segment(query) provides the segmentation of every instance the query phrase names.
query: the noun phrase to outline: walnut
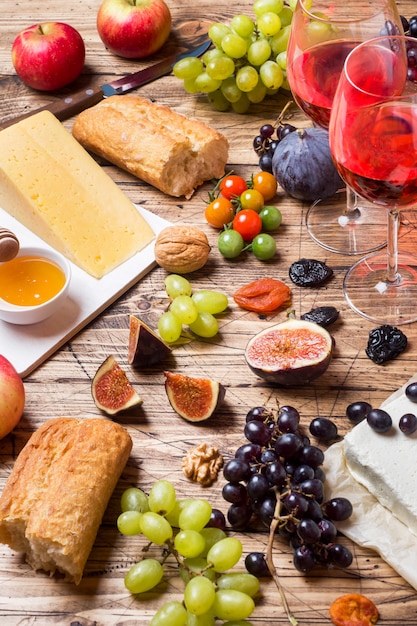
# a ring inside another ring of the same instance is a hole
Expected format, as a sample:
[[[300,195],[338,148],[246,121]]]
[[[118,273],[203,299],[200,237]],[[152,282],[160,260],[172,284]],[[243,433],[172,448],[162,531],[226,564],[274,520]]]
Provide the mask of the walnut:
[[[184,475],[189,479],[199,483],[204,486],[209,486],[214,483],[223,464],[223,458],[217,447],[209,446],[204,442],[192,450],[188,451],[182,462],[182,467]]]
[[[168,272],[179,274],[186,274],[198,270],[206,264],[211,249],[207,237],[204,232],[195,227],[186,225],[173,225],[165,228],[158,234],[155,244],[155,258],[157,263]]]

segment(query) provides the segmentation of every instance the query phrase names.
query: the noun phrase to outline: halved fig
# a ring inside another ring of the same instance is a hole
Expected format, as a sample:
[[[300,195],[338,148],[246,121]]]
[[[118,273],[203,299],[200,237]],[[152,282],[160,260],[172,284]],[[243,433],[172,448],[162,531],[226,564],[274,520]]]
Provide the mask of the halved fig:
[[[249,366],[256,375],[278,385],[286,387],[302,386],[321,376],[328,368],[333,354],[334,344],[334,339],[326,329],[312,322],[292,318],[268,328],[260,332],[249,341],[245,350],[245,357]]]
[[[142,404],[142,400],[130,383],[125,372],[116,361],[113,355],[109,355],[98,369],[93,379],[91,388],[94,401],[97,407],[109,415],[115,415],[130,408],[138,406]]]
[[[128,362],[135,367],[140,368],[151,366],[156,364],[168,357],[171,352],[171,348],[148,326],[143,321],[130,314],[129,342],[128,347]]]
[[[206,420],[216,411],[224,400],[225,392],[224,386],[220,383],[207,379],[199,379],[176,373],[165,371],[165,387],[168,399],[173,409],[183,418],[191,422],[198,422]]]

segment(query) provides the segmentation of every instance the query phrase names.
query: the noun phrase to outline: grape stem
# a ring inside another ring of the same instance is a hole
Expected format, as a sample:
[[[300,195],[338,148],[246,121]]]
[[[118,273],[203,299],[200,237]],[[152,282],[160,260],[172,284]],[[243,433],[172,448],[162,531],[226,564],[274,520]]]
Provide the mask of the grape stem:
[[[289,622],[293,626],[297,626],[298,622],[291,612],[286,596],[285,591],[280,582],[273,560],[273,546],[275,533],[281,519],[280,515],[281,507],[281,500],[278,493],[278,495],[273,518],[271,522],[266,553],[266,562],[270,573],[280,595],[281,601]]]

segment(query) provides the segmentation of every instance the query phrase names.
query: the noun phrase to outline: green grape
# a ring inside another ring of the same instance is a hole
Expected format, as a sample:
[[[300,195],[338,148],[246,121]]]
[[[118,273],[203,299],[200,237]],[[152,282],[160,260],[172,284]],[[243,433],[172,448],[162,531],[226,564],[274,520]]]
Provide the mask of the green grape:
[[[193,322],[197,319],[198,310],[191,296],[182,295],[174,298],[174,299],[171,303],[169,310],[179,319],[182,324],[189,324]]]
[[[210,61],[206,65],[206,71],[208,75],[212,78],[216,80],[224,80],[233,74],[235,70],[235,64],[233,60],[229,57],[225,55],[217,57]]]
[[[255,28],[254,21],[249,17],[243,14],[238,14],[233,17],[231,21],[231,26],[233,31],[242,37],[245,38],[249,37],[253,32]]]
[[[222,49],[218,48],[210,48],[201,58],[202,61],[205,66],[209,64],[210,62],[211,61],[217,58],[225,56],[224,55],[224,53]]]
[[[277,55],[276,58],[276,62],[283,71],[285,72],[287,67],[287,51],[285,50]]]
[[[236,75],[236,84],[239,89],[243,92],[247,92],[251,91],[255,88],[259,81],[259,75],[257,71],[254,67],[249,65],[245,65],[239,69]]]
[[[222,530],[218,528],[212,527],[205,527],[199,532],[205,540],[205,548],[201,555],[202,557],[206,556],[208,552],[214,544],[226,537],[226,533]]]
[[[184,277],[180,275],[174,274],[169,274],[165,279],[164,283],[167,294],[171,299],[181,295],[186,295],[190,296],[192,293],[192,288],[190,282]]]
[[[284,76],[282,70],[275,61],[269,60],[264,63],[260,68],[259,72],[260,72],[261,79],[265,86],[269,89],[278,89],[281,85],[283,81]]]
[[[291,24],[292,22],[294,12],[293,11],[290,6],[284,6],[282,10],[283,11],[280,11],[279,15],[281,22],[282,28]]]
[[[223,112],[227,111],[230,107],[230,103],[225,97],[220,89],[217,90],[208,94],[207,95],[209,101],[217,111]]]
[[[149,510],[141,516],[140,524],[142,532],[149,541],[158,545],[162,545],[167,541],[172,538],[173,534],[172,528],[168,521],[162,516]]]
[[[182,330],[182,323],[171,311],[167,311],[162,314],[158,321],[158,331],[162,339],[168,343],[174,342],[178,340],[181,334]]]
[[[232,108],[236,113],[243,114],[247,112],[250,106],[250,102],[246,94],[244,93],[243,92],[240,98],[237,102],[230,103],[232,104]]]
[[[257,594],[260,588],[260,580],[250,573],[230,572],[221,575],[217,580],[217,587],[220,589],[234,589],[253,597]]]
[[[202,615],[208,612],[213,604],[216,592],[213,582],[207,578],[202,576],[195,576],[187,583],[184,592],[184,602],[186,607],[189,612],[195,615]]]
[[[201,59],[197,57],[185,57],[177,62],[173,67],[173,72],[176,77],[182,79],[190,79],[194,78],[200,74],[203,70],[203,63]]]
[[[272,51],[271,47],[269,43],[266,39],[258,39],[251,44],[248,49],[247,53],[247,57],[250,64],[257,67],[262,65],[264,63],[270,58]]]
[[[208,35],[211,40],[217,47],[221,48],[221,43],[224,37],[231,32],[230,27],[225,24],[219,23],[215,23],[210,26],[208,31]]]
[[[260,15],[257,22],[258,28],[261,33],[266,37],[275,36],[281,29],[281,20],[279,16],[275,13],[271,12],[265,12]]]
[[[194,333],[200,337],[209,338],[213,337],[217,334],[219,329],[219,325],[217,319],[210,313],[200,311],[195,321],[189,325],[190,330]]]
[[[202,93],[209,93],[215,91],[220,88],[221,84],[221,80],[216,80],[211,77],[205,70],[194,79],[196,88]]]
[[[215,615],[220,619],[227,620],[243,620],[250,616],[255,608],[255,604],[252,598],[248,595],[237,590],[231,589],[220,589],[216,592],[213,607]]]
[[[266,93],[267,91],[265,85],[261,82],[263,81],[259,81],[255,88],[251,91],[246,94],[248,98],[248,100],[252,103],[260,103],[265,99]]]
[[[165,518],[169,523],[172,527],[178,528],[178,521],[180,509],[179,503],[180,502],[176,501],[172,510],[164,516]]]
[[[282,85],[281,84],[281,89],[288,90],[286,91],[291,91],[291,87],[290,86],[286,75],[284,75],[284,79]]]
[[[201,499],[190,499],[184,506],[180,512],[179,517],[179,527],[184,530],[195,530],[198,532],[202,530],[207,524],[210,519],[212,511],[211,505],[208,501]]]
[[[330,23],[322,22],[318,20],[313,20],[306,26],[306,36],[310,46],[316,45],[329,40],[332,27]]]
[[[229,229],[224,231],[219,235],[217,244],[219,250],[222,255],[226,258],[232,259],[238,257],[242,251],[244,246],[244,241],[242,237],[239,232]]]
[[[183,604],[177,601],[170,601],[165,604],[158,610],[150,621],[149,626],[187,626],[187,611],[183,605]]]
[[[152,589],[162,580],[163,574],[163,567],[156,559],[145,559],[133,565],[124,577],[124,583],[129,592],[133,594],[143,593]]]
[[[278,14],[282,11],[284,4],[284,0],[255,0],[253,6],[253,10],[256,16],[258,17],[263,14],[269,12],[273,12]]]
[[[198,532],[194,530],[182,530],[175,535],[174,544],[175,548],[181,556],[189,558],[194,558],[200,555],[204,551],[206,543],[204,537]]]
[[[129,511],[138,511],[141,513],[145,512],[149,510],[148,496],[139,488],[131,487],[124,491],[121,497],[121,508],[122,512]]]
[[[270,235],[266,233],[261,233],[254,237],[251,244],[252,251],[256,258],[260,260],[269,260],[275,256],[276,252],[276,242],[274,238]]]
[[[141,533],[141,529],[140,520],[142,513],[133,510],[129,510],[122,513],[118,516],[117,521],[117,527],[121,534],[128,536],[136,535]]]
[[[231,76],[223,81],[220,88],[222,93],[227,100],[231,103],[237,102],[241,98],[242,94],[241,90],[237,87],[236,80],[235,76]]]
[[[288,46],[289,39],[290,35],[291,27],[290,25],[283,28],[273,37],[269,41],[272,52],[275,56],[282,52],[286,51]]]
[[[261,217],[263,230],[268,231],[272,231],[277,229],[281,224],[282,220],[282,216],[281,212],[278,208],[274,206],[266,205],[260,210],[259,216]]]
[[[199,312],[205,312],[213,314],[213,315],[221,313],[228,307],[228,299],[226,295],[218,291],[206,290],[198,290],[193,293],[192,298]]]
[[[149,494],[149,506],[150,510],[161,515],[165,515],[173,510],[176,503],[176,493],[173,485],[169,480],[160,479],[153,484]]]
[[[186,79],[183,84],[184,88],[187,93],[193,94],[198,93],[199,90],[195,83],[195,79]]]
[[[221,42],[221,47],[226,54],[233,59],[237,59],[241,58],[246,54],[247,50],[247,43],[245,39],[235,33],[231,32],[224,36]]]
[[[187,626],[215,626],[215,616],[211,608],[209,611],[201,615],[195,615],[189,612],[187,614]]]
[[[206,559],[200,556],[193,558],[185,558],[180,566],[180,575],[183,581],[186,583],[195,575],[202,575],[208,578],[212,581],[216,581],[217,575],[213,568],[209,567]]]
[[[212,546],[207,555],[207,561],[213,565],[216,572],[224,572],[234,567],[239,560],[242,554],[242,544],[237,538],[231,537],[227,537],[217,542]]]

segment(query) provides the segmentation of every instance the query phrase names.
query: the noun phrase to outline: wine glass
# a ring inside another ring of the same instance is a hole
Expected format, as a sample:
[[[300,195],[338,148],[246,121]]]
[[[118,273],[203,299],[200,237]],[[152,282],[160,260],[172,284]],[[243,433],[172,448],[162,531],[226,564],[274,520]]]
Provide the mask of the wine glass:
[[[404,34],[402,23],[394,0],[298,0],[293,16],[287,52],[287,75],[293,96],[297,104],[316,125],[328,130],[333,98],[346,57],[355,46],[368,39],[382,35]],[[332,197],[315,201],[307,213],[306,227],[313,240],[324,248],[334,252],[351,255],[368,253],[386,245],[386,228],[379,211],[356,195],[348,186]]]
[[[349,305],[362,316],[378,323],[394,325],[405,324],[417,320],[417,257],[407,252],[398,252],[399,211],[417,203],[417,40],[404,36],[392,36],[373,39],[358,46],[347,57],[334,99],[329,130],[330,147],[338,170],[343,179],[359,194],[369,200],[382,215],[388,215],[387,250],[367,255],[349,270],[344,281],[344,292]]]

